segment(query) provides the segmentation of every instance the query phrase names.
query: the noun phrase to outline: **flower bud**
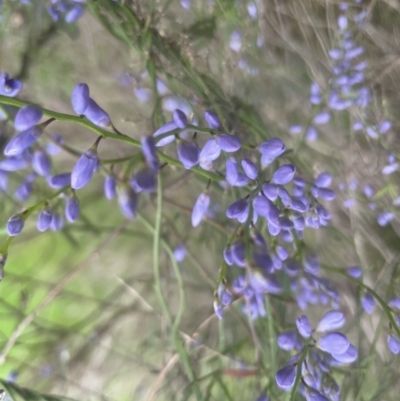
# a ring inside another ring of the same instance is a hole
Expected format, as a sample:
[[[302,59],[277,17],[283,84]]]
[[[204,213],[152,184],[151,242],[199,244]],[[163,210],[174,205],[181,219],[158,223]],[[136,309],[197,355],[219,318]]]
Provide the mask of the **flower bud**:
[[[88,107],[90,98],[90,94],[88,85],[84,83],[78,83],[74,88],[71,97],[71,103],[74,110],[76,114],[81,115],[83,115]]]
[[[193,227],[197,227],[200,223],[203,218],[206,214],[208,210],[210,202],[210,197],[208,193],[202,192],[197,199],[193,208],[191,219]]]
[[[44,232],[45,231],[50,227],[53,217],[53,212],[47,205],[40,213],[38,217],[37,224],[37,228],[40,232]]]
[[[280,185],[284,185],[290,182],[293,178],[296,171],[296,169],[294,165],[290,164],[284,164],[277,169],[273,175],[272,179],[275,183]]]
[[[9,219],[7,223],[6,229],[9,236],[16,236],[20,234],[24,226],[24,220],[21,214],[16,214]]]
[[[80,189],[87,185],[91,179],[95,170],[97,169],[98,163],[97,150],[95,146],[88,150],[80,157],[75,165],[72,170],[71,175],[71,188],[76,189]]]
[[[78,198],[73,194],[68,200],[66,205],[65,212],[65,216],[68,221],[72,223],[76,221],[79,217],[80,213],[80,204]]]
[[[25,131],[39,123],[43,115],[42,109],[36,106],[27,105],[21,108],[17,113],[14,120],[14,126],[17,131]]]

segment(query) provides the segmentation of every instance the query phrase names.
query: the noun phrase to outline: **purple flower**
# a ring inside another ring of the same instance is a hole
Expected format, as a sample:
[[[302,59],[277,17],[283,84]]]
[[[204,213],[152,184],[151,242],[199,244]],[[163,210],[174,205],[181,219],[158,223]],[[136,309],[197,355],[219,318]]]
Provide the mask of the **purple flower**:
[[[232,301],[232,295],[230,291],[221,283],[218,288],[217,293],[222,305],[226,306],[230,304]]]
[[[258,174],[258,169],[257,167],[251,160],[247,159],[243,159],[241,162],[242,167],[247,177],[253,180],[254,180],[257,178]]]
[[[289,127],[289,131],[292,135],[296,135],[300,134],[303,130],[303,126],[299,125],[293,125]]]
[[[208,193],[203,192],[199,196],[196,201],[193,209],[191,218],[192,224],[193,227],[197,227],[199,225],[203,218],[206,214],[208,210],[210,202],[210,197]]]
[[[306,131],[306,140],[309,142],[314,142],[318,137],[318,130],[313,126],[309,126]]]
[[[71,103],[74,110],[76,114],[80,115],[84,114],[89,104],[90,98],[90,94],[88,85],[84,83],[78,83],[74,88],[72,92],[71,99]]]
[[[356,349],[351,343],[345,353],[337,354],[333,353],[331,354],[334,359],[342,363],[351,363],[355,361],[357,359],[358,355],[357,349]]]
[[[323,395],[318,391],[312,388],[307,388],[306,393],[306,400],[309,401],[330,401],[328,398]]]
[[[378,129],[380,134],[384,134],[388,132],[391,128],[392,125],[390,121],[386,120],[379,124],[379,128]]]
[[[68,200],[66,204],[65,212],[65,216],[68,221],[72,223],[76,221],[79,217],[80,211],[80,204],[78,198],[74,195],[72,195]]]
[[[37,228],[40,232],[44,232],[45,231],[50,227],[53,217],[53,212],[47,205],[40,213],[38,217],[37,224]]]
[[[347,270],[348,275],[349,275],[354,278],[360,278],[362,275],[362,270],[357,266],[352,266],[354,267],[349,267]]]
[[[43,131],[42,127],[38,126],[34,126],[18,134],[11,139],[4,150],[4,154],[7,156],[13,156],[18,155],[22,153],[38,140],[41,135]]]
[[[370,315],[373,313],[375,306],[375,301],[373,296],[368,292],[361,298],[361,303],[363,308],[366,313]]]
[[[231,34],[230,36],[230,40],[229,45],[232,50],[236,52],[238,52],[241,50],[242,42],[242,35],[238,30],[234,30]]]
[[[397,309],[400,310],[400,298],[398,297],[394,297],[388,302],[388,306],[391,308]]]
[[[313,119],[314,124],[322,125],[327,123],[330,119],[330,113],[327,111],[323,111],[319,113],[313,118]]]
[[[60,215],[54,211],[51,223],[50,228],[52,231],[57,231],[61,230],[64,226],[64,221]]]
[[[336,194],[335,193],[333,190],[326,188],[319,188],[318,193],[321,198],[328,201],[333,201],[331,200],[335,199]]]
[[[291,164],[284,164],[277,169],[273,175],[272,179],[275,183],[280,185],[284,185],[290,182],[293,178],[295,174],[296,170],[295,166]]]
[[[20,234],[24,226],[24,220],[21,214],[17,214],[15,215],[14,215],[8,220],[6,228],[8,236],[16,236]]]
[[[71,173],[63,173],[53,176],[51,176],[47,177],[47,182],[50,187],[56,189],[60,189],[71,184]]]
[[[371,198],[374,194],[374,192],[373,188],[369,185],[368,185],[364,187],[364,193],[367,198]]]
[[[143,168],[134,176],[130,183],[132,187],[136,193],[145,192],[149,193],[154,191],[156,186],[156,179],[157,177],[154,171],[148,168]]]
[[[220,127],[221,123],[217,115],[214,111],[208,110],[207,109],[204,113],[204,117],[207,123],[210,127],[214,129],[218,129]]]
[[[193,142],[179,141],[177,148],[178,157],[185,169],[189,169],[197,165],[199,161],[200,150],[197,144]]]
[[[325,314],[318,324],[317,329],[315,329],[319,332],[325,332],[343,327],[345,323],[345,318],[342,312],[334,310],[332,310],[325,313]]]
[[[29,129],[36,125],[41,119],[43,115],[42,109],[36,106],[27,105],[21,108],[17,113],[14,120],[14,126],[16,130],[20,131],[24,131]]]
[[[224,318],[223,317],[223,308],[219,300],[217,298],[215,301],[214,299],[213,305],[216,316],[220,319]]]
[[[96,145],[88,150],[80,157],[75,165],[72,170],[71,175],[71,188],[76,189],[80,189],[87,185],[91,179],[95,170],[96,170],[98,166],[98,161]]]
[[[281,349],[288,351],[293,349],[298,341],[297,335],[295,331],[287,331],[289,332],[284,332],[279,335],[277,339],[278,345]]]
[[[312,328],[307,317],[308,316],[303,315],[302,316],[296,319],[296,325],[299,332],[301,336],[305,338],[309,338],[311,336]]]
[[[182,110],[178,109],[175,109],[173,113],[173,119],[177,127],[181,129],[185,129],[187,127],[188,123],[186,115]]]
[[[278,138],[273,138],[269,140],[260,144],[259,146],[259,150],[262,155],[265,156],[270,159],[270,163],[271,162],[280,155],[285,152],[286,148],[284,143]]]
[[[89,121],[98,126],[103,128],[107,128],[111,126],[111,120],[109,116],[93,99],[89,98],[88,104],[83,114]]]
[[[165,124],[156,131],[153,135],[155,137],[162,135],[175,130],[178,128],[175,122],[174,121],[170,121]],[[174,141],[175,139],[175,135],[173,134],[165,137],[158,141],[157,140],[156,146],[159,147],[164,146]]]
[[[175,260],[179,263],[183,261],[186,255],[186,248],[183,246],[185,245],[180,245],[176,247],[173,252]]]
[[[35,151],[32,157],[32,166],[35,172],[40,175],[45,177],[49,175],[51,171],[51,161],[47,153],[40,149]]]
[[[325,335],[317,341],[317,347],[323,351],[332,354],[337,354],[337,355],[345,353],[350,346],[350,342],[344,334],[337,332],[332,332]]]
[[[105,197],[109,200],[113,199],[115,197],[116,193],[116,178],[112,175],[108,176],[107,176],[104,182],[104,189]]]
[[[9,74],[5,73],[1,73],[0,76],[0,95],[11,97],[13,97],[17,95],[21,89],[22,87],[22,82],[16,79],[10,79]]]
[[[377,221],[380,226],[386,226],[395,216],[393,213],[389,212],[381,212],[377,217]]]
[[[278,370],[275,377],[277,385],[282,389],[286,391],[290,390],[293,386],[295,382],[296,374],[296,366],[286,366],[279,370]]]
[[[199,162],[200,166],[204,169],[209,170],[212,168],[212,161],[216,160],[220,155],[221,153],[221,149],[218,145],[215,139],[212,138],[208,140],[207,141],[204,146],[200,152],[199,158]]]
[[[129,186],[125,185],[118,188],[117,192],[118,198],[118,202],[121,212],[127,219],[131,220],[136,217],[137,199],[137,195]]]
[[[390,350],[394,355],[397,355],[400,351],[400,343],[399,339],[395,336],[391,334],[390,334],[387,339],[387,343]]]
[[[142,146],[142,151],[144,155],[148,167],[154,171],[157,171],[159,167],[159,160],[157,154],[156,146],[154,140],[155,139],[151,136],[147,136],[142,138],[141,142]]]
[[[239,138],[234,135],[222,133],[217,136],[216,140],[219,147],[224,151],[230,153],[235,152],[239,150],[241,146],[241,142]]]
[[[272,184],[264,184],[262,187],[263,192],[264,194],[269,200],[274,201],[277,199],[278,195],[278,189],[276,185]]]
[[[314,183],[317,187],[322,188],[326,188],[330,186],[332,182],[332,176],[328,173],[324,172],[324,173],[319,174],[317,178],[315,179]]]
[[[393,173],[398,169],[399,165],[398,163],[394,163],[386,166],[382,169],[382,174],[387,175],[389,175]]]
[[[65,21],[68,23],[73,23],[77,21],[83,14],[84,12],[84,8],[82,4],[76,4],[66,13],[65,17]]]
[[[287,259],[289,255],[289,253],[286,248],[285,248],[281,246],[277,246],[276,250],[277,256],[278,254],[279,259],[283,261]]]
[[[249,212],[249,204],[248,199],[244,198],[234,202],[234,203],[229,206],[226,212],[226,216],[231,219],[237,219],[240,223],[244,223],[247,220]]]

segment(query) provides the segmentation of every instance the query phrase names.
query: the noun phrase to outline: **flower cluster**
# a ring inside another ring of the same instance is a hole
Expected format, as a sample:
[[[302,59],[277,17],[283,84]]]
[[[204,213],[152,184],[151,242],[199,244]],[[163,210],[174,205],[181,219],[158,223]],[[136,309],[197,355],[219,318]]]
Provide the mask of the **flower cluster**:
[[[330,372],[332,367],[340,366],[354,362],[358,356],[357,349],[352,345],[344,334],[336,330],[344,326],[345,318],[342,312],[333,310],[327,312],[319,322],[314,331],[307,317],[303,315],[296,320],[297,331],[289,331],[280,334],[278,338],[278,346],[286,351],[295,350],[299,351],[276,373],[276,383],[282,389],[288,391],[295,385],[297,375],[300,381],[299,390],[308,400],[324,401],[329,400],[336,401],[340,400],[340,389]]]
[[[56,22],[62,18],[68,23],[73,23],[79,20],[82,16],[85,10],[84,6],[85,0],[51,0],[51,4],[47,8],[47,12],[54,22]]]

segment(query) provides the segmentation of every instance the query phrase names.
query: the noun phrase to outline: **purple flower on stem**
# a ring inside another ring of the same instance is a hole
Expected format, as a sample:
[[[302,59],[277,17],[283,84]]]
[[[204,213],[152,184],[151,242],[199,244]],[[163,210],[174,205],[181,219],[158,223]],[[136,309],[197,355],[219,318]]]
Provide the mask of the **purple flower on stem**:
[[[71,184],[71,173],[63,173],[56,175],[47,177],[47,182],[50,187],[56,189],[60,189]]]
[[[73,23],[77,21],[82,16],[84,12],[84,8],[82,4],[76,4],[66,13],[65,17],[65,21],[68,23]]]
[[[332,310],[325,313],[325,314],[318,324],[317,329],[315,329],[319,332],[325,332],[343,327],[345,323],[345,318],[342,312],[334,310]]]
[[[177,127],[181,129],[185,129],[187,127],[188,123],[186,114],[181,110],[179,109],[177,109],[173,111],[173,119]]]
[[[364,310],[367,314],[371,315],[373,312],[375,308],[375,301],[373,296],[368,292],[361,298],[361,303]]]
[[[221,125],[221,124],[220,120],[215,112],[210,110],[206,110],[204,113],[204,117],[208,125],[213,129],[218,129]]]
[[[305,338],[309,338],[310,337],[312,332],[312,328],[307,317],[308,316],[303,315],[302,316],[296,319],[296,325],[299,332],[301,336]]]
[[[142,145],[142,151],[145,157],[146,162],[149,167],[150,168],[155,171],[157,171],[159,167],[159,160],[157,154],[156,146],[154,140],[155,139],[151,136],[146,136],[148,137],[143,137],[141,141]]]
[[[205,192],[204,192],[199,195],[194,205],[191,217],[192,225],[193,227],[197,227],[199,225],[203,218],[206,214],[208,210],[210,202],[210,196]]]
[[[244,223],[247,220],[249,212],[249,204],[248,199],[244,198],[237,201],[236,201],[228,207],[226,212],[226,216],[231,219],[237,219],[240,223]]]
[[[40,232],[44,232],[45,231],[50,227],[53,217],[53,212],[47,205],[40,213],[38,217],[37,224],[37,228]]]
[[[277,341],[279,347],[284,350],[288,351],[293,349],[298,341],[297,334],[295,331],[290,331],[279,334]]]
[[[153,135],[155,137],[162,135],[175,130],[178,128],[175,122],[174,121],[170,121],[165,124],[156,131]],[[176,135],[172,134],[170,135],[165,137],[156,142],[156,147],[164,146],[174,141],[175,140],[175,136]]]
[[[97,170],[99,161],[97,154],[97,146],[102,137],[99,137],[95,144],[80,157],[75,165],[72,170],[71,175],[71,188],[76,189],[80,189],[87,185],[91,179],[93,175],[93,173]]]
[[[395,355],[399,354],[400,350],[400,340],[395,336],[391,334],[390,334],[387,339],[387,343],[389,348],[391,352]]]
[[[137,199],[137,195],[129,186],[125,185],[118,188],[117,194],[118,196],[118,201],[121,212],[127,219],[131,220],[136,217]]]
[[[76,221],[79,217],[80,213],[80,204],[78,198],[77,198],[74,193],[68,200],[66,204],[65,212],[65,216],[68,221],[72,223]]]
[[[37,141],[43,132],[43,126],[34,126],[18,134],[11,139],[4,150],[4,154],[7,156],[13,156],[18,155],[22,153]]]
[[[334,359],[342,363],[351,363],[355,361],[357,359],[358,355],[357,349],[351,344],[350,344],[347,350],[343,353],[337,354],[333,353],[331,354]]]
[[[296,374],[296,365],[294,366],[290,365],[292,366],[286,366],[279,370],[277,372],[275,377],[277,385],[282,389],[286,391],[290,390],[293,386],[295,382]]]
[[[93,99],[89,98],[88,104],[87,107],[83,113],[86,118],[91,122],[96,125],[103,128],[109,128],[111,125],[111,120],[109,116]]]
[[[1,73],[0,76],[0,95],[11,97],[13,97],[17,95],[21,89],[22,87],[22,82],[16,79],[11,79],[7,73]]]
[[[180,161],[183,165],[185,169],[189,169],[197,165],[199,162],[200,149],[196,143],[183,141],[181,140],[178,144],[177,149],[178,157]]]
[[[296,172],[296,169],[294,165],[290,164],[284,164],[277,169],[273,175],[272,179],[274,183],[281,185],[284,185],[290,182],[293,178]]]
[[[332,332],[325,335],[317,341],[317,347],[323,351],[332,354],[338,354],[336,355],[342,354],[346,352],[350,345],[349,341],[345,335],[339,332]]]
[[[148,168],[143,168],[134,176],[130,183],[132,187],[136,193],[145,192],[149,193],[154,191],[156,186],[156,181],[157,177],[154,171]]]
[[[239,150],[241,146],[241,142],[239,138],[237,136],[229,134],[221,133],[223,134],[219,134],[216,138],[216,141],[219,147],[224,151],[230,153],[235,152]]]
[[[104,189],[105,197],[109,200],[113,199],[115,197],[116,193],[116,178],[112,175],[108,176],[107,176],[104,182]]]
[[[78,83],[74,88],[72,92],[71,99],[71,103],[74,110],[76,114],[81,115],[83,115],[88,107],[90,99],[90,94],[88,85],[84,83]]]
[[[208,140],[207,140],[200,152],[199,158],[199,162],[200,166],[204,169],[209,170],[212,168],[212,161],[216,160],[220,155],[221,153],[221,149],[218,145],[216,140],[212,138]]]
[[[21,108],[17,113],[14,120],[14,126],[17,131],[24,131],[29,129],[36,125],[41,119],[43,115],[42,109],[36,106],[27,105]]]
[[[265,159],[262,164],[265,165],[269,164],[276,158],[285,152],[286,148],[284,143],[278,138],[273,138],[269,140],[260,144],[259,146],[259,150],[262,155]]]
[[[61,231],[64,226],[64,221],[61,216],[58,213],[54,212],[53,215],[51,223],[50,228],[52,231]]]
[[[328,173],[325,172],[318,175],[314,182],[315,186],[319,187],[320,188],[326,188],[330,186],[332,182],[332,176]]]
[[[257,178],[258,174],[258,169],[257,167],[251,160],[247,159],[243,159],[241,162],[242,167],[247,177],[253,180],[254,180]]]
[[[15,215],[14,215],[8,220],[6,228],[8,236],[16,236],[20,234],[24,226],[24,220],[21,214],[17,214]]]
[[[40,149],[35,151],[32,157],[32,166],[35,172],[40,175],[45,177],[49,175],[51,171],[51,161],[49,157],[46,152]]]

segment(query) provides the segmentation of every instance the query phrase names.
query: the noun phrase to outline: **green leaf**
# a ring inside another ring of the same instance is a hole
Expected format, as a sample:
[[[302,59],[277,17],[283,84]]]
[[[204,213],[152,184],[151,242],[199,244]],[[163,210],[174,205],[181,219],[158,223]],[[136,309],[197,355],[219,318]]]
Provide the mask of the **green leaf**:
[[[0,386],[3,389],[0,389],[0,400],[7,401],[73,401],[71,398],[60,396],[41,394],[30,389],[21,387],[15,384],[7,382],[7,381],[0,379]]]

